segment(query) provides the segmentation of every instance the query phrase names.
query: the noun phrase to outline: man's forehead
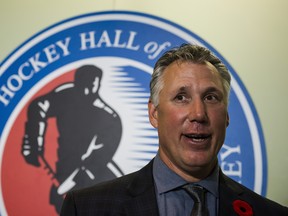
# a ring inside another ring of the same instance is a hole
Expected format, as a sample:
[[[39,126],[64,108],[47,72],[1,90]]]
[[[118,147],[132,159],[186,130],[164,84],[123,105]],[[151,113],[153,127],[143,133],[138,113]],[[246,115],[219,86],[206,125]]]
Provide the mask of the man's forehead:
[[[202,78],[207,80],[212,79],[217,79],[221,80],[221,76],[217,69],[210,63],[208,62],[203,64],[186,61],[187,62],[175,62],[169,65],[164,71],[163,77],[166,83],[168,81],[173,82],[176,78],[183,79],[184,83],[186,78],[187,80],[187,86],[189,83],[189,81],[194,81],[194,79]]]
[[[177,77],[172,75],[169,77],[164,78],[164,84],[163,88],[172,93],[173,91],[174,93],[181,92],[192,92],[198,90],[196,91],[207,92],[224,92],[224,90],[220,74],[217,71],[208,69],[210,70],[206,70],[206,75],[201,77],[193,76],[185,76],[181,77],[181,75]],[[169,72],[173,74],[174,70]],[[211,76],[209,75],[209,71],[211,72]],[[201,73],[201,70],[196,73]]]
[[[197,85],[197,89],[202,91],[205,92],[219,92],[223,91],[221,83],[219,83],[220,85],[214,82],[208,82],[208,83]],[[183,92],[194,91],[195,89],[195,84],[192,84],[188,85],[183,85],[175,86],[175,87],[174,91],[179,92]]]

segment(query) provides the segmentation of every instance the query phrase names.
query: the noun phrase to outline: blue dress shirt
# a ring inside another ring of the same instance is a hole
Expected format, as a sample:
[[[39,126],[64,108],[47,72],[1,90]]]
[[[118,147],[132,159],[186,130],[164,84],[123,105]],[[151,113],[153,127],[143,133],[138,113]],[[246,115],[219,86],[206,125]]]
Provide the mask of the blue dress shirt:
[[[157,154],[154,160],[153,167],[153,174],[155,183],[155,187],[159,211],[160,216],[190,216],[191,211],[193,207],[194,203],[192,199],[188,193],[182,188],[182,186],[189,183],[181,177],[170,169],[164,163]],[[209,212],[209,216],[217,216],[219,199],[218,187],[219,171],[219,166],[216,166],[212,173],[206,178],[196,184],[203,187],[207,190],[206,197],[206,204]]]

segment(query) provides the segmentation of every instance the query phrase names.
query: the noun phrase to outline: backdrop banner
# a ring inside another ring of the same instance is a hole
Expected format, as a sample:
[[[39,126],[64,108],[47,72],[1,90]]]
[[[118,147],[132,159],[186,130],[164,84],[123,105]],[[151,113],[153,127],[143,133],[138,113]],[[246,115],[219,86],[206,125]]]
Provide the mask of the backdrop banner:
[[[157,153],[158,145],[157,131],[149,124],[147,105],[149,98],[149,83],[154,64],[161,54],[171,48],[186,43],[198,44],[211,50],[227,65],[232,77],[232,87],[229,105],[230,122],[225,142],[218,156],[220,166],[227,175],[263,196],[266,192],[267,166],[265,144],[259,119],[250,96],[231,65],[208,43],[192,32],[176,24],[164,19],[146,14],[126,11],[107,11],[98,13],[86,14],[60,22],[40,32],[21,45],[2,62],[0,69],[0,111],[1,115],[0,128],[1,191],[0,196],[0,215],[55,215],[59,213],[64,196],[68,191],[85,187],[135,171],[147,164]]]

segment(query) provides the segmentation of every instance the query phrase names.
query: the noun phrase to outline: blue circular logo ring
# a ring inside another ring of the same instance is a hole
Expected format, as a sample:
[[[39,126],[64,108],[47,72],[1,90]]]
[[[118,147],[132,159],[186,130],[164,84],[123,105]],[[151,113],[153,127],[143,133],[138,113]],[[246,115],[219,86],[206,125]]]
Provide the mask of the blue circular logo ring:
[[[227,175],[250,188],[259,194],[266,195],[267,167],[265,144],[260,122],[256,110],[248,93],[236,72],[220,53],[200,37],[192,32],[176,24],[161,18],[141,13],[122,11],[108,11],[97,13],[87,14],[66,20],[56,24],[40,32],[22,44],[2,62],[0,70],[0,110],[2,115],[0,124],[1,142],[0,140],[1,174],[5,177],[4,160],[6,156],[5,150],[9,145],[9,135],[21,111],[35,93],[61,75],[84,64],[90,64],[95,63],[103,69],[103,88],[100,92],[113,108],[118,107],[117,111],[122,120],[123,127],[122,140],[114,157],[115,162],[125,174],[141,167],[147,163],[157,153],[157,136],[156,131],[149,127],[143,120],[147,108],[143,105],[149,96],[149,82],[153,66],[161,54],[171,48],[187,42],[204,46],[214,52],[224,63],[228,68],[232,76],[232,85],[229,107],[230,123],[227,133],[225,142],[219,154],[219,162],[222,169]],[[132,131],[128,126],[134,122],[138,127],[139,131],[134,131],[138,136],[134,139],[128,135]],[[1,193],[1,213],[5,214],[5,195]],[[116,94],[119,99],[117,103],[108,98]],[[132,119],[127,117],[127,108],[136,118]],[[111,171],[115,168],[110,164]]]

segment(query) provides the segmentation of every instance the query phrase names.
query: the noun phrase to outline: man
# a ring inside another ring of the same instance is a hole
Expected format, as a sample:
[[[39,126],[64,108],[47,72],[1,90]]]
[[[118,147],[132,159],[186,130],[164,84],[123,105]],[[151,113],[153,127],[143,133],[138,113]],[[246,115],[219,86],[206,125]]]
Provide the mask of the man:
[[[227,69],[220,60],[205,48],[194,45],[185,44],[180,47],[167,52],[158,60],[155,66],[150,85],[151,97],[148,105],[150,121],[153,127],[157,128],[159,137],[159,150],[157,156],[147,165],[139,171],[111,181],[100,184],[90,188],[68,193],[62,207],[62,216],[81,215],[118,215],[149,216],[158,215],[162,216],[175,215],[207,215],[212,216],[221,215],[288,215],[288,209],[274,202],[260,196],[224,175],[218,165],[217,155],[224,141],[226,128],[229,124],[229,117],[227,109],[231,78]]]

